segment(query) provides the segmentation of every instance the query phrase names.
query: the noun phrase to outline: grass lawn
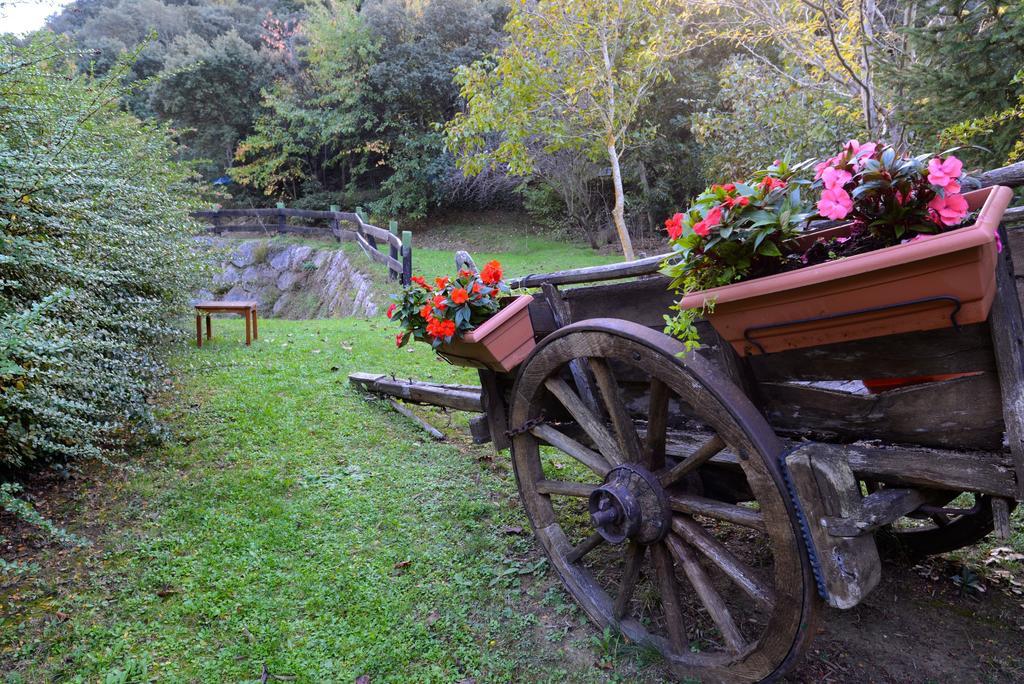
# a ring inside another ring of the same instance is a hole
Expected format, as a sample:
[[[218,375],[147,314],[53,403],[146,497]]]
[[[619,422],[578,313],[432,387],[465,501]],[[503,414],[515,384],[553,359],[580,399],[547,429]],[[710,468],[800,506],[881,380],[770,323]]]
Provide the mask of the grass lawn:
[[[464,437],[438,444],[381,402],[368,400],[347,385],[349,371],[390,371],[443,381],[473,381],[471,374],[436,361],[425,344],[394,351],[390,323],[381,319],[261,323],[261,341],[246,349],[238,321],[217,320],[214,341],[201,349],[183,348],[177,358],[178,384],[167,396],[167,417],[175,431],[169,443],[120,469],[104,468],[80,499],[70,527],[95,540],[89,549],[48,551],[39,572],[22,583],[8,602],[0,652],[8,682],[84,681],[256,682],[264,670],[304,682],[351,682],[364,673],[376,681],[601,681],[635,672],[636,664],[620,654],[616,640],[598,638],[569,597],[546,574],[546,564],[530,537],[506,456],[495,457],[489,447],[472,447]],[[447,431],[457,434],[462,417]]]

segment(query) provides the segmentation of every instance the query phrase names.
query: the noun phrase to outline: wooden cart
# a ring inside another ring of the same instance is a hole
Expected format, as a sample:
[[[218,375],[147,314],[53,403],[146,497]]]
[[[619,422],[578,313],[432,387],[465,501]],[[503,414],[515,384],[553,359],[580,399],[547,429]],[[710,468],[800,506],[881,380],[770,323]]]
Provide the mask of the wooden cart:
[[[677,675],[704,681],[744,682],[777,679],[796,663],[812,640],[821,605],[850,609],[879,582],[881,542],[896,542],[916,555],[942,552],[975,543],[994,530],[1008,535],[1010,511],[1024,498],[1024,326],[1008,248],[998,266],[998,293],[987,323],[741,358],[708,327],[701,332],[705,346],[692,354],[660,331],[673,297],[655,271],[658,260],[522,278],[513,286],[542,287],[530,309],[539,345],[513,375],[481,371],[480,407],[496,447],[510,447],[521,499],[536,536],[561,580],[594,622],[661,653]],[[971,375],[874,394],[842,392],[843,380],[969,373]],[[621,279],[614,284],[593,284],[608,277]]]

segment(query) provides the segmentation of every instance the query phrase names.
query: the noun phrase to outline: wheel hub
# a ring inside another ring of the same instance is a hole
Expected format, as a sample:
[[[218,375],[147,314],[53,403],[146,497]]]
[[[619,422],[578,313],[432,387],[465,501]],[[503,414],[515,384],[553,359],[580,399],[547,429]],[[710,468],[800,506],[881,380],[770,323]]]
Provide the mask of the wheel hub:
[[[666,495],[657,478],[644,468],[633,464],[624,464],[613,469],[607,474],[604,484],[594,490],[589,496],[589,510],[592,523],[599,534],[608,542],[618,544],[628,539],[643,544],[651,544],[663,538],[669,530],[671,514]]]

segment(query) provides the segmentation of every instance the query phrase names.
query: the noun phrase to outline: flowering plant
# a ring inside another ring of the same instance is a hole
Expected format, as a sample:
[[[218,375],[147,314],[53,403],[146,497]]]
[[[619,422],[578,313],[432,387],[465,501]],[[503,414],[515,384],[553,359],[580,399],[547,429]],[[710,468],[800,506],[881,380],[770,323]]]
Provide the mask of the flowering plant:
[[[872,249],[898,244],[904,237],[941,232],[959,226],[968,215],[968,203],[960,192],[963,166],[956,157],[926,154],[914,157],[898,154],[893,147],[877,142],[860,143],[851,139],[838,154],[816,165],[815,187],[822,190],[817,206],[820,216],[828,219],[849,221],[854,225],[849,237],[854,240],[866,234],[874,238],[865,247]]]
[[[413,276],[410,283],[400,294],[392,296],[393,302],[387,310],[387,316],[401,326],[402,331],[395,336],[396,346],[401,347],[413,339],[429,342],[435,349],[472,330],[500,309],[499,296],[510,291],[502,279],[502,269],[499,261],[491,261],[479,272],[472,270],[461,270],[455,278],[437,277],[432,285],[421,276]]]
[[[740,280],[776,272],[780,262],[792,249],[787,243],[799,234],[801,228],[813,214],[812,206],[802,197],[802,189],[811,183],[796,177],[805,165],[792,165],[777,159],[770,167],[757,172],[745,182],[712,185],[703,192],[685,212],[675,214],[665,223],[674,253],[663,265],[662,273],[672,278],[672,288],[683,294],[728,284]],[[675,305],[676,316],[666,316],[666,332],[682,339],[691,347],[698,343],[694,322],[703,310],[681,310]]]

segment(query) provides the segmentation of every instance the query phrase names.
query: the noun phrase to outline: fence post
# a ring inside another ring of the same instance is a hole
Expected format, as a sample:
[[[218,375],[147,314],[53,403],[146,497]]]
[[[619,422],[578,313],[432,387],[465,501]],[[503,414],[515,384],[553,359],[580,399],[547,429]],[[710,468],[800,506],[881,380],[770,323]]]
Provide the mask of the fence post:
[[[402,231],[402,258],[403,270],[401,278],[401,285],[406,286],[411,283],[412,269],[412,235],[411,231]]]
[[[331,230],[334,235],[339,242],[341,242],[340,225],[337,217],[332,217],[330,225],[331,225]],[[330,207],[330,211],[335,214],[340,211],[339,205],[332,204]]]
[[[215,234],[220,235],[220,215],[219,210],[216,210],[211,219],[212,227],[212,232]]]
[[[285,221],[286,221],[284,212],[285,206],[285,202],[277,202],[276,207],[278,210],[278,233],[283,235],[285,232]]]
[[[389,229],[392,235],[396,238],[401,239],[397,221],[392,219],[389,223]],[[390,256],[397,261],[399,261],[400,249],[392,243],[390,243]],[[395,271],[389,265],[389,278],[392,280],[401,280],[402,273]]]
[[[368,232],[364,233],[361,229],[360,232],[367,241],[370,247],[376,250],[378,249],[376,241],[373,235],[369,234]],[[368,223],[367,216],[365,212],[361,206],[356,206],[356,213],[363,224]]]

